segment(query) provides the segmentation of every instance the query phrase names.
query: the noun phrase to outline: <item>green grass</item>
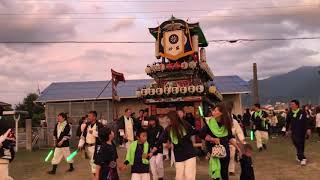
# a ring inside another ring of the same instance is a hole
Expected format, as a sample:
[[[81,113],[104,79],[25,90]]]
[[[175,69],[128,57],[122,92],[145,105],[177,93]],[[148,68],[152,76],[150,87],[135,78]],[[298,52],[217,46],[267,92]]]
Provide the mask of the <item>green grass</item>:
[[[294,148],[289,138],[276,138],[269,141],[268,151],[259,153],[260,152],[254,152],[254,167],[256,176],[256,180],[314,180],[319,179],[320,169],[320,144],[314,140],[307,142],[306,151],[306,155],[308,159],[308,165],[302,168],[295,160],[295,153]],[[10,175],[17,180],[90,180],[89,162],[80,155],[75,158],[75,171],[71,173],[65,173],[69,166],[63,161],[58,167],[57,173],[55,176],[47,175],[46,173],[51,167],[50,163],[43,162],[49,150],[39,150],[41,151],[30,152],[22,151],[18,152],[15,161],[10,166]],[[197,179],[201,180],[205,180],[209,179],[207,173],[207,160],[198,160],[197,167]],[[165,161],[165,175],[166,179],[174,179],[175,169],[169,165],[169,162]],[[129,169],[124,173],[119,173],[121,179],[125,180],[130,179]],[[240,168],[238,164],[236,168],[237,173],[235,177],[230,177],[231,180],[238,180]],[[118,150],[121,162],[125,153],[123,149]]]

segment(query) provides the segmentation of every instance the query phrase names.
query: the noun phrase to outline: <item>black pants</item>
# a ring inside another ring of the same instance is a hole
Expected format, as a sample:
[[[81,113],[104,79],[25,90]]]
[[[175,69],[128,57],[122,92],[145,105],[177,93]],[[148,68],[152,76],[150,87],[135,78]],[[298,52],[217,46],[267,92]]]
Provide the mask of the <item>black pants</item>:
[[[305,144],[305,139],[304,135],[303,137],[298,137],[292,136],[292,140],[294,145],[296,149],[297,154],[297,158],[301,161],[301,160],[306,159],[305,154],[304,156]]]
[[[319,136],[320,138],[320,127],[318,127],[316,128]]]
[[[230,157],[230,153],[229,148],[226,148],[227,154],[228,155],[224,158],[218,160],[220,160],[221,168],[221,172],[220,170],[221,175],[221,179],[213,179],[216,180],[229,180],[229,167]]]

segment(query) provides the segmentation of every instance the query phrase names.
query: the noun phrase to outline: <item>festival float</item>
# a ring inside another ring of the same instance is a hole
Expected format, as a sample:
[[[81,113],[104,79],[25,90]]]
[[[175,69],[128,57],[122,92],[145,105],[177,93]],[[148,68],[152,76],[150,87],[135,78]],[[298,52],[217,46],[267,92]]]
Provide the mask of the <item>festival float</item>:
[[[164,22],[160,26],[153,28],[149,28],[149,31],[155,39],[155,54],[157,61],[146,66],[145,72],[155,80],[150,84],[137,90],[136,95],[143,100],[145,104],[149,105],[149,111],[150,115],[164,115],[171,110],[176,110],[181,107],[187,113],[192,113],[195,118],[195,123],[196,129],[201,128],[201,120],[198,111],[199,106],[203,107],[206,113],[208,110],[208,106],[213,105],[217,102],[221,101],[223,97],[216,87],[213,83],[214,75],[207,63],[205,48],[209,45],[198,23],[190,24],[183,20],[173,17]]]

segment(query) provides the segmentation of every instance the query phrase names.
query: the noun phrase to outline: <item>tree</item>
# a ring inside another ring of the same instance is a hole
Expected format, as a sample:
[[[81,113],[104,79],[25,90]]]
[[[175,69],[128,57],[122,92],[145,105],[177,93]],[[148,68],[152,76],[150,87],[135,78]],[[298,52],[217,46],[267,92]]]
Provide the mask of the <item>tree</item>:
[[[21,122],[20,123],[23,127],[25,124],[24,118],[31,118],[32,120],[32,125],[35,126],[39,126],[40,124],[40,120],[45,119],[45,115],[44,112],[45,110],[43,105],[35,103],[34,101],[39,97],[36,93],[30,93],[24,98],[23,103],[22,103],[17,104],[15,109],[17,110],[26,111],[28,112],[28,117],[23,117]]]

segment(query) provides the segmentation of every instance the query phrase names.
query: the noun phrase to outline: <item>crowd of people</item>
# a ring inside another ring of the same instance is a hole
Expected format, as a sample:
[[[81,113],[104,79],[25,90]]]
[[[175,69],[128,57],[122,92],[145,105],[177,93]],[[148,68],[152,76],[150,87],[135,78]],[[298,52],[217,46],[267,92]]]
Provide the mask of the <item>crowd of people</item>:
[[[296,160],[302,165],[307,165],[307,159],[304,152],[306,139],[310,138],[312,130],[316,127],[320,138],[320,107],[315,108],[314,113],[308,105],[301,108],[298,100],[291,100],[290,108],[281,114],[269,113],[261,108],[260,104],[254,104],[251,112],[248,108],[245,113],[237,116],[232,114],[232,107],[223,103],[218,103],[215,107],[211,108],[209,117],[202,117],[204,126],[200,129],[195,129],[195,120],[191,113],[185,113],[182,109],[168,112],[167,116],[169,123],[165,128],[159,124],[159,117],[149,114],[147,110],[140,110],[137,118],[129,108],[124,111],[124,115],[112,124],[99,120],[97,111],[90,111],[80,122],[77,134],[79,138],[78,149],[85,153],[90,165],[90,171],[94,180],[115,180],[119,179],[118,171],[126,171],[127,167],[131,165],[131,180],[137,180],[160,180],[165,179],[164,162],[164,155],[170,154],[171,162],[176,171],[175,180],[195,180],[196,176],[198,149],[194,147],[196,136],[202,139],[206,146],[206,158],[208,162],[208,176],[215,180],[228,180],[230,176],[234,176],[236,160],[239,160],[241,168],[240,180],[255,180],[252,157],[253,147],[246,140],[246,136],[254,134],[256,143],[256,147],[259,152],[267,150],[270,134],[277,135],[283,134],[291,137],[297,155]],[[52,168],[47,174],[55,175],[60,162],[64,157],[69,165],[67,172],[73,172],[75,169],[72,158],[70,160],[70,146],[71,128],[65,113],[60,113],[57,117],[57,122],[54,129],[53,136],[55,147],[52,160]],[[11,130],[2,128],[0,134],[0,173],[8,177],[8,165],[14,156]],[[117,151],[117,145],[127,150],[125,159],[120,160]],[[285,119],[284,123],[280,123],[279,118]]]

